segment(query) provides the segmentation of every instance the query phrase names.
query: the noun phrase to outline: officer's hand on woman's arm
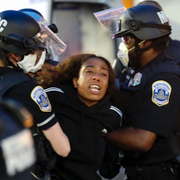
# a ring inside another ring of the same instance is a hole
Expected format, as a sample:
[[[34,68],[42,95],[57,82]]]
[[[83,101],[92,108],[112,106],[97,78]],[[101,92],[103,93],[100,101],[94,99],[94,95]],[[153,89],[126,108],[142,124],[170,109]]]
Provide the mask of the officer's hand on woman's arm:
[[[123,129],[111,132],[112,133],[108,133],[108,139],[107,137],[108,142],[122,150],[129,151],[135,151],[146,152],[150,150],[153,145],[155,140],[157,136],[156,134],[149,131],[130,127]]]
[[[66,135],[62,130],[58,122],[57,123],[53,125],[53,126],[46,130],[43,130],[43,132],[45,136],[50,142],[51,143],[52,147],[57,154],[63,157],[66,157],[69,153],[71,149],[70,150],[70,145],[68,137]]]

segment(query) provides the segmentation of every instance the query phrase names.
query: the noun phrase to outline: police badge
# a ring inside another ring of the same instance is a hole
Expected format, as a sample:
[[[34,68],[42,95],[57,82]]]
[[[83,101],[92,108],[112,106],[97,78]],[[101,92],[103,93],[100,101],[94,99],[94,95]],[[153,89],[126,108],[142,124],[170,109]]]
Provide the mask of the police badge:
[[[152,102],[156,104],[156,105],[160,107],[160,106],[167,105],[169,102],[169,100],[172,88],[171,88],[170,84],[165,81],[161,80],[157,81],[152,84]]]
[[[47,95],[41,86],[37,86],[32,90],[31,94],[31,98],[34,100],[41,110],[41,111],[46,112],[50,112],[51,110],[51,105],[47,96]]]

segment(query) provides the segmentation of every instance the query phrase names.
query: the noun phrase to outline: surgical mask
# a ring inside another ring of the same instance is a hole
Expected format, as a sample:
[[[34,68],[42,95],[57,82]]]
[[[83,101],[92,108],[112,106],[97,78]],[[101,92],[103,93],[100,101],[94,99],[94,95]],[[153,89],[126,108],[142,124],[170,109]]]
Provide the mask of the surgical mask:
[[[37,64],[31,68],[30,72],[35,73],[39,70],[40,70],[45,61],[46,55],[46,51],[43,51],[39,60]]]
[[[117,54],[117,56],[121,62],[125,67],[127,67],[129,62],[128,50],[124,42],[121,42],[119,45],[119,50]]]
[[[128,52],[136,48],[134,47],[136,46],[134,46],[128,50],[126,44],[123,42],[121,42],[119,46],[119,50],[117,54],[117,56],[123,65],[126,67],[128,66],[129,60]],[[144,40],[142,41],[137,45],[143,44],[142,43],[146,41]]]
[[[23,69],[24,73],[32,72],[33,73],[37,72],[41,67],[44,63],[45,61],[46,51],[43,51],[39,60],[37,64],[35,65],[37,58],[37,54],[30,54],[26,56],[24,56],[23,60],[17,63],[20,68]]]

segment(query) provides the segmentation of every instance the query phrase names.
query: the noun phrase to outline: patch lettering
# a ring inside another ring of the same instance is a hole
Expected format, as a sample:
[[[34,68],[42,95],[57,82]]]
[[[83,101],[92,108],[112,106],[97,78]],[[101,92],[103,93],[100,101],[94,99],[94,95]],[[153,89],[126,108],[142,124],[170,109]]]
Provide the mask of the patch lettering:
[[[156,104],[156,105],[160,107],[160,106],[167,105],[169,102],[169,100],[172,88],[171,88],[170,84],[165,81],[161,80],[157,81],[152,84],[152,102]]]
[[[2,32],[7,25],[8,24],[7,20],[3,19],[2,20],[0,16],[0,32]]]
[[[41,86],[37,86],[32,90],[31,94],[31,98],[34,100],[41,110],[41,111],[46,112],[50,112],[51,110],[51,105],[47,96],[47,95]]]
[[[168,20],[164,12],[162,11],[158,12],[157,13],[157,14],[162,24],[164,24],[168,22]]]
[[[36,159],[34,146],[32,137],[31,133],[29,129],[26,129],[12,136],[8,137],[4,139],[0,142],[2,150],[2,152],[5,163],[7,174],[9,176],[14,176],[18,173],[20,173],[32,166],[34,164],[35,164]]]

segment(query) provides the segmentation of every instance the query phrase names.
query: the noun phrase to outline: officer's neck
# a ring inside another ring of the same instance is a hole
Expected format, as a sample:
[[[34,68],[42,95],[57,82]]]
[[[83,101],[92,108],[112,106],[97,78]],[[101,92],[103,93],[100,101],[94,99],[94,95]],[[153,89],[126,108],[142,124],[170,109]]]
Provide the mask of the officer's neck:
[[[152,48],[150,48],[150,49],[146,51],[141,55],[140,60],[140,68],[143,68],[146,64],[152,60],[158,55],[162,52],[160,51],[156,51]]]

